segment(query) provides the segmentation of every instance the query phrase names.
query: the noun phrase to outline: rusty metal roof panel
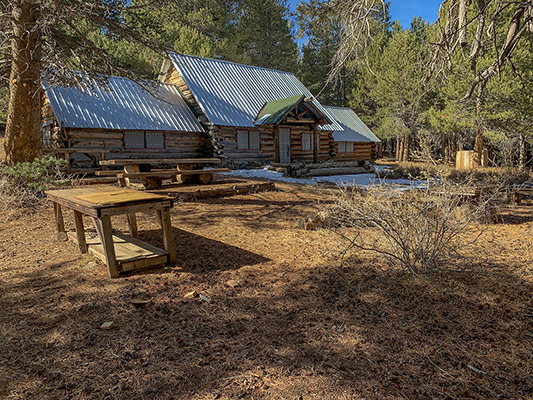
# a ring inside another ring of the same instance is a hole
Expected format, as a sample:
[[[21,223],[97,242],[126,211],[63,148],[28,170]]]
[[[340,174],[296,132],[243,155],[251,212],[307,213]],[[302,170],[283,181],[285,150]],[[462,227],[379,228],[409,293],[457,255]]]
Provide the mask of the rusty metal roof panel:
[[[259,67],[251,66],[220,60],[205,58],[174,53],[168,53],[173,64],[185,81],[202,110],[214,125],[244,127],[254,127],[254,121],[265,103],[290,97],[301,95],[306,97],[313,98],[312,103],[333,122],[328,113],[293,73]],[[343,130],[341,126],[334,122],[332,126],[337,130]]]
[[[155,130],[197,132],[204,132],[203,128],[186,104],[175,86],[153,81],[142,81],[136,82],[128,78],[116,77],[105,77],[98,81],[89,79],[74,86],[65,86],[42,84],[58,121],[63,127],[74,128],[86,128],[128,130]]]
[[[330,106],[324,106],[330,114],[344,129],[340,131],[332,128],[334,141],[341,142],[379,142],[381,141],[364,123],[355,113],[351,108]]]

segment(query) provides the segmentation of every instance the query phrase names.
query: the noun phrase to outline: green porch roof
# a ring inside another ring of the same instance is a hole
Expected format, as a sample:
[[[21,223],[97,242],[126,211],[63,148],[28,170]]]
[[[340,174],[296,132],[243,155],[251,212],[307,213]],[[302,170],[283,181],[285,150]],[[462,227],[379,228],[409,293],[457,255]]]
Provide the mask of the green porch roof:
[[[257,125],[274,125],[280,123],[287,114],[297,105],[305,99],[305,95],[298,95],[300,96],[295,96],[268,102],[265,104],[259,113],[254,122]]]
[[[295,96],[272,101],[267,102],[263,107],[254,121],[254,125],[258,126],[265,125],[275,125],[280,123],[294,107],[298,106],[301,104],[319,120],[330,122],[330,119],[310,102],[306,101],[304,95],[298,95],[300,96]]]

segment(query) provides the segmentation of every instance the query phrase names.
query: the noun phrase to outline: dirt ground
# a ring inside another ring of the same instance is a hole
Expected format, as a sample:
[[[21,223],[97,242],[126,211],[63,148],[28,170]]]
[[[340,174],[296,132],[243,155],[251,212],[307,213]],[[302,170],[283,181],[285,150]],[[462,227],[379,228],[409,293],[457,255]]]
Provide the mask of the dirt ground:
[[[339,257],[347,245],[328,230],[305,231],[297,228],[297,218],[315,213],[321,203],[331,202],[330,191],[276,183],[282,190],[177,204],[171,213],[179,261],[173,265],[134,273],[112,281],[103,265],[92,257],[80,255],[74,242],[56,242],[50,204],[14,218],[12,213],[0,213],[0,399],[452,399],[533,399],[533,374],[532,235],[533,207],[506,209],[504,223],[485,226],[469,261],[480,269],[475,273],[458,272],[461,266],[451,266],[446,272],[428,279],[418,279],[384,265],[372,254],[348,253],[341,267]],[[141,239],[162,246],[157,219],[149,214],[138,216]],[[140,297],[152,300],[148,308],[131,308],[130,300]],[[125,218],[113,219],[114,227],[126,231]],[[183,297],[194,289],[210,300]],[[100,324],[112,320],[116,328],[102,331]],[[73,227],[70,215],[66,215],[67,227]],[[230,280],[238,282],[236,288],[226,284]]]

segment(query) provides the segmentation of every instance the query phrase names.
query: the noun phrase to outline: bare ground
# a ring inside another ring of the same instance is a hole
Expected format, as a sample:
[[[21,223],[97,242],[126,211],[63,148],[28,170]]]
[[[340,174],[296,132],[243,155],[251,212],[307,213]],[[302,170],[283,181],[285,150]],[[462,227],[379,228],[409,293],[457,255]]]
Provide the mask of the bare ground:
[[[296,218],[316,211],[319,202],[328,202],[329,192],[297,186],[277,185],[283,190],[178,204],[171,213],[179,259],[175,265],[148,270],[111,281],[102,265],[89,256],[81,256],[73,243],[56,242],[50,204],[14,219],[13,214],[0,213],[0,399],[448,399],[533,398],[532,343],[533,338],[532,271],[532,207],[508,209],[501,224],[484,226],[485,232],[471,255],[480,272],[468,274],[455,271],[461,266],[450,266],[448,271],[423,281],[387,267],[371,255],[349,253],[342,268],[338,259],[346,245],[327,230],[305,231],[297,229]],[[139,219],[141,238],[157,245],[162,245],[155,215],[143,215]],[[129,301],[137,296],[153,301],[146,309],[132,309]],[[212,302],[183,298],[193,289],[208,297]],[[104,321],[114,321],[114,330],[98,329]],[[125,220],[117,217],[113,224],[124,231]],[[230,279],[240,283],[235,289],[226,284]]]

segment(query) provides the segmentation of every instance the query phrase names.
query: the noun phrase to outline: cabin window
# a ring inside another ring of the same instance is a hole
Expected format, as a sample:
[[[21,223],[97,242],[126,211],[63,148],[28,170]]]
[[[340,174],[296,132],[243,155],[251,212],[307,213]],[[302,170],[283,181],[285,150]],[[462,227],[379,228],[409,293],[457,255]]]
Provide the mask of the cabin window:
[[[314,149],[314,145],[313,134],[309,133],[310,134],[304,134],[306,133],[302,134],[302,150],[312,150]]]
[[[165,144],[164,133],[159,131],[127,131],[124,135],[124,145],[125,149],[165,149]]]
[[[341,153],[353,153],[354,151],[354,143],[352,142],[338,142],[338,152]]]
[[[237,148],[247,150],[260,150],[260,135],[259,131],[237,130]]]
[[[146,144],[146,148],[149,149],[163,149],[165,146],[164,136],[163,133],[155,131],[145,131]]]

